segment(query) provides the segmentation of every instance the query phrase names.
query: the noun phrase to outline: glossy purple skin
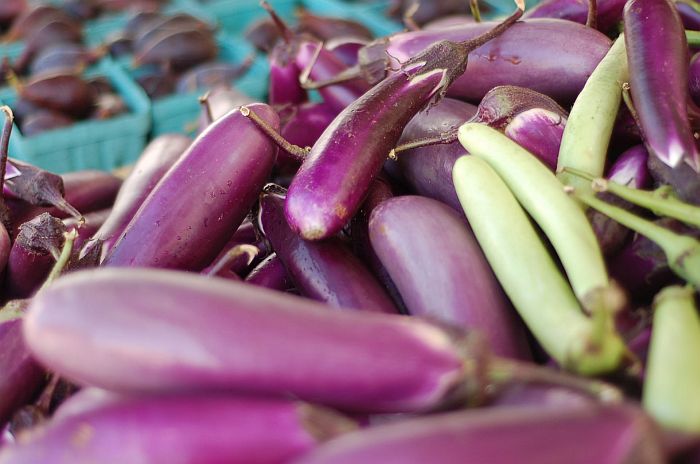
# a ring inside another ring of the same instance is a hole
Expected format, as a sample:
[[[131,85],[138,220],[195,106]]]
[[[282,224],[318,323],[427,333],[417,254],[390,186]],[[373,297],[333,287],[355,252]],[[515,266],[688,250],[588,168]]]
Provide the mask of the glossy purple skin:
[[[688,162],[696,171],[700,171],[700,155],[689,123],[686,105],[688,100],[688,46],[684,33],[683,24],[673,2],[669,0],[629,0],[624,9],[624,29],[630,75],[630,90],[645,138],[645,142],[651,154],[670,166],[675,167],[683,161]]]
[[[22,318],[0,322],[0,364],[0,406],[0,425],[9,420],[14,411],[30,400],[38,391],[44,381],[44,371],[32,358],[25,344],[22,334]]]
[[[191,273],[151,269],[102,269],[78,271],[62,277],[35,297],[25,318],[24,335],[33,354],[48,367],[75,381],[119,392],[165,392],[221,391],[292,396],[303,400],[356,411],[395,412],[432,409],[452,399],[453,389],[464,381],[463,362],[456,344],[445,332],[425,322],[404,316],[353,311],[334,311],[317,302],[247,284],[207,278]],[[289,335],[294,333],[294,343],[289,342]]]
[[[276,253],[271,253],[252,270],[245,279],[246,283],[284,292],[294,288],[294,284],[289,275],[281,260],[277,257]]]
[[[436,19],[429,22],[422,26],[422,30],[441,30],[445,28],[457,26],[461,26],[467,24],[473,24],[475,21],[473,17],[465,14],[466,15],[455,14]]]
[[[556,170],[558,155],[567,118],[542,108],[533,108],[515,116],[504,130],[505,134],[538,158],[552,171]]]
[[[428,416],[358,431],[343,436],[294,461],[293,464],[348,464],[353,463],[376,464],[414,464],[432,462],[444,464],[483,463],[500,464],[519,462],[550,464],[565,462],[572,464],[619,464],[632,463],[657,464],[665,461],[651,420],[640,411],[630,406],[615,406],[591,405],[558,409],[527,406],[508,408],[490,408]]]
[[[525,12],[523,19],[534,18],[558,18],[576,22],[582,24],[586,24],[589,4],[588,0],[545,0]],[[597,7],[596,28],[603,31],[608,31],[622,20],[622,12],[625,4],[625,0],[598,0]]]
[[[691,6],[685,2],[681,1],[675,1],[676,8],[680,15],[684,25],[685,29],[696,30],[700,30],[700,14]],[[688,1],[692,2],[695,0],[690,0]]]
[[[321,240],[332,236],[339,232],[359,208],[373,180],[379,172],[390,151],[397,143],[405,126],[435,95],[440,90],[445,69],[433,69],[421,74],[422,65],[418,64],[404,73],[394,74],[375,86],[341,112],[324,132],[308,154],[289,187],[285,210],[287,221],[294,231],[307,240]]]
[[[350,225],[350,233],[353,251],[369,268],[377,279],[386,290],[401,314],[409,314],[399,292],[386,269],[372,247],[369,234],[369,219],[373,210],[383,202],[395,196],[388,181],[380,175],[373,183],[359,211],[353,218]]]
[[[10,237],[8,231],[4,225],[0,224],[0,278],[4,277],[6,268],[9,258],[12,245]]]
[[[83,46],[79,44],[69,43],[64,43],[51,46],[44,49],[35,57],[30,66],[30,73],[34,75],[41,73],[56,72],[75,72],[94,62],[97,58],[97,53],[89,51]]]
[[[494,128],[502,130],[520,113],[537,108],[546,110],[566,118],[569,114],[551,98],[543,94],[527,88],[508,85],[496,87],[490,90],[479,103],[477,110],[472,121],[487,124]]]
[[[303,41],[299,45],[295,59],[297,67],[301,70],[305,70],[310,63],[315,63],[311,69],[309,76],[312,81],[323,81],[339,74],[347,68],[341,59],[335,56],[331,51],[327,50],[319,42]],[[371,86],[362,79],[358,78],[341,84],[323,87],[317,90],[325,102],[338,113],[365,93]],[[314,56],[320,46],[320,52],[314,61]]]
[[[29,37],[46,24],[53,21],[70,21],[70,17],[66,13],[56,6],[52,5],[37,5],[32,8],[26,9],[18,16],[15,19],[10,29],[7,33],[5,39],[11,41]]]
[[[629,149],[622,153],[609,169],[606,176],[609,180],[638,189],[650,188],[652,182],[651,176],[647,167],[647,162],[649,154],[643,145],[639,145]]]
[[[696,53],[691,59],[689,65],[689,76],[688,80],[689,88],[689,94],[693,101],[696,105],[700,104],[700,53]]]
[[[94,170],[82,170],[61,175],[64,184],[65,194],[65,199],[79,211],[84,214],[106,208],[112,205],[122,183],[121,179],[107,172]],[[66,218],[68,214],[53,207],[43,207],[33,206],[23,201],[10,200],[6,201],[11,211],[12,229],[8,231],[14,238],[20,225],[44,212],[48,212],[53,216],[61,219]]]
[[[463,216],[439,201],[419,196],[402,196],[386,200],[374,209],[369,219],[369,233],[372,246],[397,287],[411,315],[433,319],[465,329],[482,332],[495,355],[511,358],[529,359],[529,351],[522,324],[507,299]]]
[[[114,463],[147,464],[165,463],[180,464],[206,463],[211,464],[281,464],[310,451],[320,442],[340,432],[354,429],[352,421],[330,411],[293,400],[277,399],[195,395],[152,397],[124,397],[111,395],[91,401],[96,404],[62,415],[20,437],[18,444],[5,448],[0,453],[0,464],[38,463],[71,464],[92,462],[106,464]],[[314,436],[313,425],[323,425],[329,428],[326,438]],[[84,396],[93,392],[87,390],[76,395]],[[74,404],[80,398],[70,398]]]
[[[179,134],[164,134],[152,140],[144,150],[128,176],[123,183],[112,206],[110,215],[95,234],[95,238],[103,240],[103,249],[105,253],[112,247],[147,197],[164,175],[187,149],[193,141],[189,137]]]
[[[491,89],[500,85],[514,85],[529,88],[549,96],[562,103],[573,102],[594,69],[610,48],[611,42],[604,34],[579,24],[564,20],[552,19],[533,19],[518,22],[501,35],[470,53],[470,60],[465,73],[452,84],[447,93],[450,97],[477,102]],[[447,29],[399,33],[389,38],[388,54],[403,62],[441,39],[459,41],[471,39],[494,27],[496,23],[483,22]]]
[[[338,237],[332,237],[322,241],[312,242],[304,240],[291,230],[284,217],[284,197],[272,194],[262,194],[260,200],[260,223],[265,234],[301,294],[307,297],[337,308],[389,313],[396,313],[397,309],[384,289],[365,266]]]
[[[22,136],[29,137],[42,133],[46,131],[69,126],[75,123],[74,119],[60,112],[49,110],[38,110],[26,116],[23,120],[21,126]]]
[[[261,132],[255,124],[236,109],[216,121],[197,137],[189,148],[166,173],[151,192],[113,247],[103,263],[108,266],[156,267],[200,271],[212,261],[244,219],[270,174],[275,160],[277,148],[270,139]],[[275,129],[279,127],[278,117],[272,108],[264,104],[254,104],[249,107]]]
[[[595,400],[581,393],[563,387],[532,384],[514,384],[508,386],[494,394],[493,400],[488,403],[488,407],[510,407],[527,406],[550,407],[558,409],[577,407],[595,406]]]
[[[284,125],[282,129],[282,136],[291,143],[304,147],[309,146],[313,146],[323,132],[331,123],[340,111],[333,108],[326,103],[317,103],[313,102],[300,105],[295,108],[293,114]]]
[[[14,64],[16,70],[23,72],[28,68],[32,61],[41,51],[58,43],[80,43],[82,40],[82,27],[70,21],[59,20],[49,22],[43,25],[26,38],[26,44],[20,56],[16,59]]]
[[[392,176],[396,177],[408,186],[415,193],[444,202],[461,212],[461,205],[457,197],[452,180],[452,168],[456,160],[467,153],[459,141],[448,144],[442,144],[408,150],[398,154],[397,161],[386,161],[387,170]],[[410,141],[432,136],[457,128],[472,117],[476,112],[477,108],[471,104],[446,97],[435,106],[417,114],[405,128],[399,143],[404,143]]]
[[[276,45],[268,56],[269,67],[268,100],[270,105],[299,104],[307,100],[307,94],[299,82],[299,76],[301,72],[294,59],[296,52],[294,45],[285,42],[281,42]]]

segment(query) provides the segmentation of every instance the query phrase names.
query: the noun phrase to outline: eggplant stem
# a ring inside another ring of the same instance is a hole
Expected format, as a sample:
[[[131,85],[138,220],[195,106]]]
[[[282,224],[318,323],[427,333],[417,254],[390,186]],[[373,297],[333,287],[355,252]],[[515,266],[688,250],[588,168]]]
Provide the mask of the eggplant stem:
[[[448,144],[457,141],[458,129],[453,129],[449,131],[443,132],[436,136],[417,139],[400,144],[391,150],[388,157],[393,160],[397,160],[397,154],[412,149],[441,144]]]
[[[302,88],[306,90],[315,90],[332,85],[339,84],[362,77],[361,72],[361,68],[357,65],[355,65],[342,71],[335,75],[327,79],[316,81],[311,80],[307,75],[303,80],[303,72],[300,76],[300,83]]]
[[[487,32],[470,40],[461,42],[459,43],[467,47],[469,52],[470,52],[478,48],[499,36],[507,30],[520,19],[524,12],[524,3],[520,0],[516,0],[517,9],[516,12]]]
[[[70,260],[72,253],[74,242],[78,234],[76,229],[72,229],[71,231],[64,233],[65,240],[59,257],[45,281],[40,290],[49,286],[55,279],[59,277],[63,270]]]
[[[246,266],[249,266],[255,258],[260,252],[260,249],[253,245],[247,244],[241,244],[235,246],[217,261],[206,274],[208,277],[216,276],[225,268],[230,266],[238,259],[243,256],[247,256],[246,262]]]
[[[243,116],[248,118],[252,121],[269,137],[281,148],[295,157],[298,161],[303,162],[310,151],[312,147],[302,147],[292,144],[282,137],[279,133],[247,106],[241,106],[240,111]]]
[[[206,120],[207,126],[212,124],[214,120],[209,100],[210,95],[210,91],[207,91],[204,95],[200,96],[198,100],[201,107]]]
[[[312,57],[302,71],[299,76],[299,82],[303,89],[308,89],[304,86],[310,81],[310,74],[317,61],[323,46],[323,42],[318,42],[315,49]],[[338,76],[336,75],[334,78]]]
[[[696,227],[700,227],[700,208],[696,206],[680,201],[673,194],[673,190],[668,186],[663,186],[653,191],[648,191],[639,189],[635,189],[606,179],[597,178],[577,169],[569,168],[563,170],[592,182],[593,190],[599,192],[603,191],[610,192],[619,197],[629,202],[647,209],[653,212],[657,215],[670,217],[691,225]]]
[[[586,26],[597,30],[597,0],[588,0],[588,10],[586,22]]]
[[[71,205],[65,198],[61,197],[52,201],[55,207],[64,212],[75,218],[78,222],[78,228],[82,227],[85,223],[85,217],[72,205]]]
[[[2,130],[0,137],[0,198],[4,198],[4,185],[9,152],[9,143],[14,121],[14,114],[9,106],[3,105],[0,110],[5,113],[5,119],[3,123]]]
[[[624,209],[609,204],[599,199],[594,195],[589,193],[574,191],[573,193],[579,201],[602,213],[628,228],[646,237],[658,245],[663,251],[666,256],[669,266],[675,273],[693,285],[696,289],[700,289],[700,242],[692,237],[675,233],[650,221],[642,218]]]
[[[500,358],[496,358],[491,361],[488,371],[488,376],[493,384],[506,384],[516,382],[559,386],[583,393],[605,403],[620,403],[624,397],[620,390],[610,384],[597,380],[585,378],[554,370],[550,368]]]
[[[294,36],[294,33],[289,27],[277,14],[269,3],[265,0],[261,0],[260,5],[263,9],[264,8],[271,18],[281,35],[283,39],[286,44],[290,44]]]
[[[630,91],[630,86],[629,82],[624,82],[622,85],[622,98],[625,105],[632,116],[637,126],[641,128],[641,124],[638,113],[632,99]],[[642,132],[641,137],[644,142],[644,135]]]
[[[694,47],[700,46],[700,31],[685,30],[686,39],[687,41],[689,46]]]
[[[470,0],[470,10],[475,22],[480,23],[482,20],[481,16],[479,3],[478,0]]]

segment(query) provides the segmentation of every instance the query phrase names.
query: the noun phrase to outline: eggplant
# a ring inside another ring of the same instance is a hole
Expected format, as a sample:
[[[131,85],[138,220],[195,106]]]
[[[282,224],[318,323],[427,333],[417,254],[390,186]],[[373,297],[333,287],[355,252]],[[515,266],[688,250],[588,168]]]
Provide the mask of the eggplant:
[[[78,118],[87,116],[95,103],[96,95],[88,83],[80,77],[72,74],[60,73],[56,73],[48,75],[40,75],[21,85],[18,95],[34,104]]]
[[[245,278],[246,283],[280,291],[287,291],[293,289],[294,285],[282,261],[277,257],[276,253],[271,253],[252,270]]]
[[[564,132],[567,121],[566,117],[541,108],[534,108],[516,115],[504,129],[505,135],[534,155],[547,166],[550,170],[555,171],[557,166],[557,161]]]
[[[586,24],[587,20],[589,7],[590,3],[585,0],[545,0],[532,7],[525,13],[524,18],[558,18],[576,22],[582,24]],[[597,28],[604,32],[609,31],[622,20],[623,9],[626,2],[623,0],[597,0],[597,9],[596,22]]]
[[[134,63],[137,67],[151,64],[155,65],[166,66],[176,71],[181,71],[215,58],[218,53],[218,46],[212,33],[194,29],[171,32],[164,32],[153,38],[135,54]]]

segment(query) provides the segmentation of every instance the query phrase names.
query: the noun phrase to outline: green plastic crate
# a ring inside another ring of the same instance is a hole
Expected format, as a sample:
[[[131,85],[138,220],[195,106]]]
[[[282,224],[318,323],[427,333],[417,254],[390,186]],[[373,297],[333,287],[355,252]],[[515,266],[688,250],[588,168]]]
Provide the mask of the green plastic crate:
[[[84,169],[110,170],[134,162],[141,153],[146,143],[150,125],[150,103],[143,91],[129,77],[120,67],[106,60],[99,63],[90,75],[105,75],[130,109],[128,113],[104,120],[96,121],[92,120],[78,122],[71,126],[48,131],[29,137],[24,136],[15,124],[10,141],[10,156],[34,164],[50,171],[60,173]],[[18,97],[14,91],[6,89],[1,97],[1,103],[11,107]]]

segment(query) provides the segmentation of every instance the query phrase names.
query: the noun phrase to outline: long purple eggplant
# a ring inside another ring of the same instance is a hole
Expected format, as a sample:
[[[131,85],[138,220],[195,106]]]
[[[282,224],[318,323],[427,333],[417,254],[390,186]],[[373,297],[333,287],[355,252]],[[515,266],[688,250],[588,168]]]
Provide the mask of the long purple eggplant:
[[[675,169],[681,161],[688,163],[696,172],[700,171],[700,155],[688,119],[687,107],[688,95],[688,47],[682,22],[673,2],[669,0],[630,0],[624,8],[624,28],[630,79],[630,89],[646,144],[651,154]]]
[[[353,421],[329,410],[293,400],[279,399],[195,395],[150,397],[122,397],[88,389],[71,398],[72,411],[58,412],[58,417],[20,437],[16,445],[5,448],[0,454],[0,464],[44,463],[71,464],[92,462],[106,464],[114,463],[147,464],[165,463],[180,464],[208,463],[213,464],[280,464],[309,452],[322,442],[356,428]],[[84,404],[79,406],[74,403],[81,400]]]
[[[246,284],[207,278],[190,273],[150,269],[99,269],[73,273],[60,278],[33,298],[24,326],[26,339],[33,354],[48,367],[77,382],[122,392],[231,391],[292,395],[301,399],[355,410],[374,411],[414,411],[436,408],[465,393],[458,388],[464,380],[465,366],[457,346],[446,333],[427,323],[404,316],[350,311],[330,311],[326,305]],[[290,344],[289,334],[294,334],[294,342]]]
[[[22,225],[10,251],[6,270],[5,293],[9,298],[28,298],[45,280],[59,255],[64,239],[63,235],[66,229],[63,223],[60,219],[53,217],[46,212],[36,218]]]
[[[485,33],[468,42],[452,42],[444,40],[411,57],[402,67],[402,71],[393,74],[372,88],[340,113],[312,148],[289,187],[285,209],[287,219],[293,230],[307,240],[321,240],[337,234],[357,211],[373,180],[378,174],[384,161],[399,140],[404,128],[415,115],[432,101],[441,98],[456,79],[464,73],[470,51],[511,27],[523,11],[518,11],[503,22],[487,29]]]
[[[592,405],[557,409],[532,406],[487,409],[476,411],[466,411],[430,416],[362,430],[338,438],[293,462],[295,464],[380,464],[415,464],[431,462],[446,464],[480,463],[499,464],[522,462],[532,463],[613,464],[637,463],[642,464],[657,464],[665,462],[657,432],[651,420],[638,409],[632,406],[609,407]]]
[[[154,139],[144,150],[129,175],[124,181],[114,202],[110,215],[93,237],[103,241],[103,251],[107,251],[113,246],[140,206],[163,176],[191,144],[191,138],[178,134],[164,134]]]
[[[583,87],[587,79],[611,46],[611,41],[603,34],[591,28],[565,20],[553,19],[532,19],[518,22],[501,36],[474,50],[470,55],[470,65],[449,89],[447,96],[477,102],[490,90],[498,85],[515,85],[529,88],[549,96],[562,103],[571,103]],[[396,34],[386,39],[386,53],[400,62],[406,61],[439,40],[468,40],[495,26],[491,21],[438,30],[409,32]]]
[[[493,88],[486,93],[479,103],[476,113],[472,121],[486,124],[497,129],[502,130],[519,114],[532,109],[543,109],[565,118],[569,114],[555,101],[546,95],[528,88],[511,85],[501,85]]]
[[[267,192],[260,197],[260,220],[263,231],[301,294],[335,307],[396,314],[397,310],[388,294],[364,265],[339,238],[334,237],[318,242],[311,242],[304,240],[291,230],[284,217],[285,197]]]
[[[296,63],[295,58],[301,38],[292,32],[289,28],[266,2],[261,2],[262,6],[266,9],[278,29],[283,40],[276,44],[268,56],[269,69],[268,100],[271,105],[298,104],[307,100],[308,96],[306,92],[302,87],[299,78],[301,71]]]
[[[275,159],[277,147],[237,108],[216,121],[199,136],[156,185],[106,257],[104,264],[108,266],[139,266],[201,270],[212,261],[246,216],[271,172]],[[267,105],[255,104],[248,107],[258,114],[270,125],[278,129],[279,123],[276,113]]]
[[[415,193],[441,201],[461,212],[461,207],[452,182],[452,168],[456,159],[467,153],[459,142],[455,141],[449,144],[442,144],[412,149],[399,153],[396,161],[388,160],[385,164],[389,173],[408,186]],[[432,108],[420,112],[410,121],[404,130],[398,144],[435,136],[456,129],[474,116],[477,108],[470,104],[449,98],[445,98]]]
[[[0,364],[0,409],[0,424],[5,424],[10,418],[14,411],[30,400],[38,392],[44,379],[44,371],[34,360],[25,344],[22,334],[22,318],[13,319],[0,321]],[[5,314],[1,311],[0,318]]]
[[[369,230],[372,246],[396,285],[408,310],[412,315],[435,319],[467,329],[481,331],[485,336],[495,354],[506,357],[524,359],[529,358],[529,350],[522,325],[495,277],[462,215],[437,200],[416,196],[401,196],[383,202],[371,213]]]
[[[524,14],[524,18],[558,18],[576,22],[582,24],[586,24],[588,13],[590,3],[586,0],[546,0],[539,3]],[[597,0],[597,12],[596,23],[598,28],[605,32],[609,30],[621,21],[625,0]]]

